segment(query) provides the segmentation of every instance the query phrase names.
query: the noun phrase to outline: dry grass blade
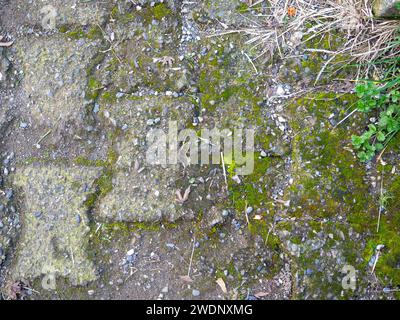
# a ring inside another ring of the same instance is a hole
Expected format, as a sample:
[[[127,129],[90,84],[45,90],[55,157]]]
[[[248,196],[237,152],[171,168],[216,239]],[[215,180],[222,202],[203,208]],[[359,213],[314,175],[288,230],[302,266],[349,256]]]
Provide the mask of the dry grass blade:
[[[243,33],[249,37],[247,44],[252,46],[250,50],[259,49],[260,53],[254,60],[263,56],[267,60],[277,54],[282,58],[290,55],[298,45],[300,34],[300,44],[332,34],[336,34],[338,30],[347,33],[349,40],[341,45],[339,49],[327,52],[330,56],[319,72],[316,82],[318,82],[329,66],[341,68],[345,65],[352,64],[360,64],[356,78],[364,77],[376,68],[369,63],[382,57],[389,58],[400,56],[400,46],[392,44],[397,37],[400,24],[399,20],[378,20],[373,17],[371,0],[271,0],[268,9],[268,14],[259,15],[252,20],[248,28],[224,31],[223,34],[236,33]],[[339,63],[335,61],[339,57],[344,59]],[[292,9],[292,13],[287,9]]]
[[[216,281],[216,282],[223,292],[225,294],[227,294],[228,290],[227,292],[227,289],[226,285],[223,279],[222,278],[218,278]]]

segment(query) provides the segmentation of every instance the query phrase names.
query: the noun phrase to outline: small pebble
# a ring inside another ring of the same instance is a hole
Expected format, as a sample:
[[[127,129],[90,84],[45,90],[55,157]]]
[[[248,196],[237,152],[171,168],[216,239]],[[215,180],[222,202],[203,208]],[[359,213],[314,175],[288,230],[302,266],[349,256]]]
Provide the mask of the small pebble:
[[[265,151],[261,151],[261,154],[260,152],[261,157],[265,158],[266,156],[267,158],[267,153]]]
[[[200,296],[200,291],[195,289],[193,289],[192,294],[192,296],[196,297]]]
[[[168,293],[169,289],[167,285],[166,287],[165,287],[160,291],[163,293]]]
[[[40,218],[42,216],[42,212],[38,211],[36,211],[35,213],[34,211],[34,215],[36,218]]]

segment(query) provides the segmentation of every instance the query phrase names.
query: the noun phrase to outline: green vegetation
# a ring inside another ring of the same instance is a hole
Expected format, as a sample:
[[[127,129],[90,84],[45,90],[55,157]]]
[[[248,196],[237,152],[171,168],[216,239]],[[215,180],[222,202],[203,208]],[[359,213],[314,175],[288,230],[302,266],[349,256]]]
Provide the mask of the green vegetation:
[[[400,129],[400,73],[399,69],[400,61],[400,57],[394,57],[387,60],[383,53],[383,58],[375,61],[371,61],[370,64],[385,70],[381,81],[368,81],[361,83],[356,86],[356,92],[359,99],[357,105],[357,111],[373,115],[377,115],[377,117],[372,117],[374,121],[368,125],[368,130],[359,136],[352,136],[352,141],[355,148],[359,151],[358,156],[362,162],[370,161],[375,156],[377,152],[384,150],[393,137],[397,134]],[[400,47],[400,35],[395,40],[387,45],[387,50],[393,50]]]
[[[388,143],[397,133],[400,129],[400,92],[397,87],[387,89],[378,87],[373,82],[366,82],[368,83],[357,85],[356,90],[359,99],[357,105],[358,111],[366,113],[375,112],[379,112],[378,120],[368,125],[368,130],[361,135],[353,135],[352,140],[354,147],[359,150],[358,155],[361,161],[365,162],[370,160],[375,156],[376,152],[383,150]]]

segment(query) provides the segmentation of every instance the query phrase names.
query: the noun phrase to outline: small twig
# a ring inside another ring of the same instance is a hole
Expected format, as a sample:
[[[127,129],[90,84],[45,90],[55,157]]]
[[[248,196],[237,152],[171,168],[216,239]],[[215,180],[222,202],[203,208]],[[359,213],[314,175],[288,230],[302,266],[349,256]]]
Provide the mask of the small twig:
[[[250,63],[255,71],[255,74],[258,75],[258,71],[255,65],[252,60],[247,53],[246,53],[242,51],[243,55],[247,58]]]
[[[384,291],[385,293],[394,292],[399,292],[400,290],[400,289],[386,289],[385,287]]]
[[[249,226],[250,223],[249,220],[247,212],[248,205],[247,207],[247,202],[246,200],[245,210],[245,214],[247,225]]]
[[[377,251],[374,262],[371,272],[371,274],[373,274],[375,270],[379,257],[380,253],[380,251]]]
[[[101,227],[102,229],[102,225],[103,224],[99,223],[97,228],[96,229],[95,234],[97,234],[100,229]]]
[[[358,109],[357,108],[355,109],[344,118],[335,125],[334,128],[336,128],[350,117],[356,112],[357,112]]]
[[[26,290],[30,290],[35,293],[38,294],[40,294],[40,292],[32,288],[25,286],[21,287]]]
[[[223,152],[219,153],[221,154],[221,158],[223,170],[224,179],[225,181],[227,191],[228,189],[228,185],[226,172],[224,159]]]
[[[47,136],[51,134],[52,130],[51,128],[50,130],[49,130],[37,141],[36,145],[40,145],[40,144]]]
[[[0,42],[0,47],[10,47],[13,43],[14,42]]]
[[[125,280],[125,282],[138,271],[138,269],[134,267],[130,267],[130,274]],[[134,271],[131,270],[135,269],[134,270]]]
[[[75,265],[75,261],[73,252],[72,247],[70,247],[71,253],[71,257],[73,265],[74,267]]]
[[[193,258],[195,248],[196,238],[194,235],[193,239],[193,243],[191,255],[190,260],[187,276],[190,277],[191,270]]]
[[[378,245],[376,248],[376,253],[374,262],[371,272],[371,274],[373,274],[375,270],[380,254],[382,248],[383,250],[384,246],[385,245]]]
[[[249,5],[250,8],[255,6],[265,1],[263,0],[258,0],[260,1],[255,1],[257,2],[250,4],[252,5]]]
[[[377,164],[378,163],[380,159],[381,160],[382,157],[385,152],[387,147],[389,146],[387,145],[386,145],[376,159]]]
[[[382,208],[382,203],[381,203],[383,196],[383,178],[384,166],[382,170],[381,180],[380,197],[379,210],[378,217],[377,228],[376,232],[379,233],[380,222],[381,218]]]
[[[271,226],[271,227],[268,232],[265,240],[265,245],[267,245],[269,238],[269,237],[271,233],[275,228],[275,221]]]
[[[319,72],[315,81],[314,84],[315,85],[317,84],[326,68],[331,62],[335,57],[336,59],[336,55],[333,55],[332,57],[328,59]]]

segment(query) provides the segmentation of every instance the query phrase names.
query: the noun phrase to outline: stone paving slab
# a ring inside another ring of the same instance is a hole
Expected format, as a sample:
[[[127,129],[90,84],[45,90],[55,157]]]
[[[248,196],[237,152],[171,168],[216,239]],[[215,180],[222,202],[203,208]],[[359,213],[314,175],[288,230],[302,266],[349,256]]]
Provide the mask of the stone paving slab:
[[[97,278],[94,266],[88,259],[85,247],[89,230],[89,222],[86,214],[85,201],[88,195],[93,192],[92,185],[94,181],[99,175],[99,169],[76,167],[67,168],[65,167],[33,165],[19,169],[14,179],[15,186],[21,187],[23,194],[23,199],[21,204],[24,215],[22,236],[18,246],[18,257],[12,277],[16,279],[24,278],[29,279],[52,274],[70,279],[73,284],[82,284]]]

